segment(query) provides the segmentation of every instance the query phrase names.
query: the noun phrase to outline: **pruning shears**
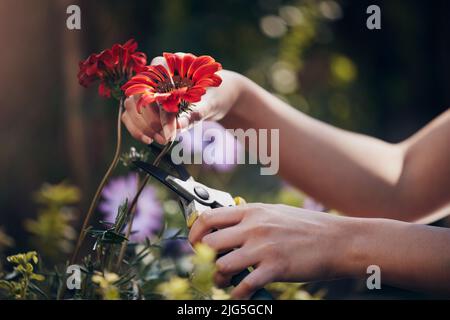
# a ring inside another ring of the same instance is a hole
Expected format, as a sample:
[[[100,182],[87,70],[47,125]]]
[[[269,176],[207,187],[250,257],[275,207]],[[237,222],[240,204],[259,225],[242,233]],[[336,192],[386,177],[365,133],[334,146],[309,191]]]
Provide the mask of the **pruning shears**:
[[[245,203],[244,199],[240,197],[233,197],[227,192],[211,188],[195,180],[188,172],[182,164],[174,164],[170,156],[166,154],[163,156],[162,160],[177,176],[172,175],[160,168],[144,161],[133,161],[133,164],[153,177],[178,195],[181,205],[184,217],[188,228],[192,226],[196,220],[205,210],[223,207],[232,207]],[[258,289],[250,299],[259,300],[269,300],[274,299],[266,289]],[[231,282],[232,286],[237,286],[251,271],[247,269],[232,277]],[[149,147],[153,154],[160,154],[162,148],[151,143]]]

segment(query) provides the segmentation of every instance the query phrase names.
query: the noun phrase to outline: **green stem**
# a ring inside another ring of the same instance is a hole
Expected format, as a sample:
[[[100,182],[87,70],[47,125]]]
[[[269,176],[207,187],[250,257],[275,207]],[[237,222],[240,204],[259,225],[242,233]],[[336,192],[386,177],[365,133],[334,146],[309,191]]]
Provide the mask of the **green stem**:
[[[125,236],[128,240],[132,230],[133,221],[136,213],[135,207],[137,203],[139,197],[148,182],[150,178],[150,174],[146,174],[141,184],[128,209],[126,217],[130,217]],[[158,166],[163,157],[170,149],[174,142],[173,140],[172,142],[166,144],[154,161],[153,164],[154,166]],[[118,258],[116,266],[116,270],[119,270],[122,261],[124,257],[125,251],[126,251],[127,241],[123,241]]]
[[[108,255],[106,265],[106,271],[107,269],[110,273],[112,271],[113,253],[115,250],[115,246],[113,243],[108,249]]]
[[[108,169],[102,179],[90,204],[88,211],[86,215],[79,235],[77,241],[74,251],[70,260],[70,265],[73,265],[77,260],[80,249],[86,235],[86,229],[100,198],[102,192],[106,184],[117,164],[120,158],[120,153],[122,141],[122,137],[121,132],[122,130],[121,119],[124,101],[124,98],[121,98],[119,104],[117,119],[117,130],[116,147],[114,156],[112,161]],[[62,289],[57,299],[61,299],[65,292],[65,289]]]
[[[120,99],[118,114],[117,119],[117,131],[116,148],[114,156],[112,161],[107,171],[103,177],[92,200],[88,211],[85,217],[77,243],[74,252],[70,261],[70,264],[74,264],[76,261],[83,241],[86,235],[86,229],[89,223],[91,217],[97,205],[103,190],[114,169],[116,167],[120,157],[121,143],[121,118],[124,99]]]
[[[23,300],[26,300],[27,291],[29,283],[29,279],[27,275],[24,275],[24,286],[23,284],[21,295]]]

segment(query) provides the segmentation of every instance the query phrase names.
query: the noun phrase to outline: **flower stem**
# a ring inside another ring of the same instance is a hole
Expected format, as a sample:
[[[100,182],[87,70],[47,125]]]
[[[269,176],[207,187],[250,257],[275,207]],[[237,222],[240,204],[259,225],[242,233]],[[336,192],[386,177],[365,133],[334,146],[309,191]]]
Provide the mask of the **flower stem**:
[[[106,184],[117,164],[119,160],[120,156],[121,145],[122,139],[121,131],[122,127],[121,122],[121,118],[124,100],[125,99],[121,98],[119,104],[117,120],[117,132],[116,147],[114,156],[112,161],[108,169],[102,179],[100,183],[92,200],[82,226],[77,242],[76,246],[69,264],[74,264],[77,260],[80,249],[86,235],[86,229],[93,213],[96,208],[102,192]]]
[[[139,197],[145,187],[150,179],[150,175],[146,174],[140,186],[129,207],[126,215],[130,217],[125,236],[128,240],[129,239],[132,229],[133,222],[136,212],[135,208]],[[170,149],[174,142],[174,140],[164,146],[160,153],[155,159],[153,163],[154,166],[158,166],[163,157]],[[127,241],[123,241],[118,258],[116,266],[116,270],[119,270],[122,261],[124,257],[125,251],[126,251]]]

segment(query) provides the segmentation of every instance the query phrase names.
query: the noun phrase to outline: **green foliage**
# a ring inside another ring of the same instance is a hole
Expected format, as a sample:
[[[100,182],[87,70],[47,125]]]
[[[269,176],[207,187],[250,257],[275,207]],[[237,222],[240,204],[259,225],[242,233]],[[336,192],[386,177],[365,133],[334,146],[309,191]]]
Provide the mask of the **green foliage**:
[[[201,294],[205,296],[211,295],[213,291],[211,291],[214,286],[213,282],[213,278],[215,271],[215,262],[216,252],[206,245],[201,243],[195,245],[195,254],[192,258],[193,268],[191,279],[193,287]]]
[[[159,284],[157,288],[158,292],[162,294],[166,299],[173,300],[187,300],[192,299],[192,295],[190,291],[190,285],[188,279],[178,277],[174,276],[167,281]]]
[[[80,199],[80,193],[79,189],[63,182],[56,185],[44,184],[34,195],[35,202],[42,206],[35,221],[30,219],[25,221],[25,227],[32,235],[33,243],[45,257],[54,261],[58,259],[61,253],[66,254],[70,253],[73,247],[72,243],[75,238],[76,233],[71,224],[74,218],[75,209],[72,205],[76,204]]]
[[[10,237],[4,232],[3,228],[0,227],[0,252],[1,252],[8,247],[10,247],[14,244],[14,240]]]
[[[115,222],[111,224],[101,222],[105,229],[89,229],[88,233],[95,238],[95,242],[92,253],[85,256],[79,266],[81,273],[81,289],[67,292],[64,298],[79,299],[103,299],[107,300],[128,299],[230,299],[229,290],[218,289],[213,282],[216,253],[210,248],[203,244],[196,244],[194,254],[190,255],[185,254],[177,257],[166,256],[163,252],[165,244],[169,241],[180,240],[186,241],[185,227],[167,236],[166,226],[161,230],[160,234],[139,244],[129,243],[122,232],[129,219],[126,215],[128,203],[126,201],[119,207]],[[14,264],[14,271],[0,279],[0,287],[5,298],[20,299],[55,299],[58,293],[66,284],[65,272],[67,265],[46,269],[42,263],[38,263],[38,259],[36,251],[8,257],[8,262]],[[278,297],[285,299],[312,299],[320,297],[309,295],[303,286],[292,284],[281,284],[269,288]],[[117,265],[116,260],[119,255],[120,247],[123,241],[127,241],[127,250],[124,259]],[[41,272],[35,273],[36,267]],[[40,281],[39,286],[33,282]],[[177,220],[170,220],[175,224]],[[172,210],[170,204],[167,208]]]
[[[113,266],[114,260],[119,257],[119,253],[118,248],[123,242],[128,240],[122,232],[129,218],[127,215],[128,213],[128,199],[123,204],[119,206],[117,215],[114,224],[110,224],[102,221],[100,221],[107,229],[93,229],[91,228],[86,232],[96,239],[93,248],[93,250],[97,252],[97,259],[102,267],[101,269],[112,270]]]
[[[42,275],[34,272],[34,267],[38,262],[38,257],[35,251],[25,253],[22,253],[7,257],[8,262],[14,265],[14,272],[5,277],[5,279],[0,280],[0,289],[6,291],[6,297],[17,299],[27,299],[35,297],[35,293],[41,290],[31,281],[44,281],[45,277]]]
[[[90,235],[96,239],[93,250],[94,249],[95,251],[97,247],[107,245],[116,244],[120,244],[128,240],[122,232],[121,232],[125,226],[128,219],[127,215],[128,207],[128,199],[118,208],[118,213],[115,220],[115,223],[111,225],[108,223],[102,221],[100,222],[104,225],[109,227],[105,230],[93,229],[89,229],[88,232]]]
[[[103,274],[99,273],[92,276],[92,281],[99,285],[99,291],[101,295],[104,300],[116,300],[120,299],[120,294],[119,289],[116,284],[119,280],[119,276],[114,273],[106,272]]]
[[[143,161],[147,161],[149,155],[147,151],[146,150],[142,150],[138,152],[135,147],[131,147],[129,151],[125,152],[121,155],[120,159],[124,167],[133,168],[133,164],[132,166],[133,161],[139,161],[137,160]]]
[[[215,262],[216,252],[209,247],[203,244],[197,244],[195,247],[195,253],[188,259],[192,263],[189,269],[190,271],[191,277],[184,278],[177,276],[173,276],[158,285],[156,289],[165,299],[175,300],[192,299],[220,299],[225,300],[230,298],[229,294],[224,290],[216,288],[213,282],[213,277],[215,270]]]
[[[14,245],[14,240],[5,233],[2,227],[0,227],[0,278],[2,275],[3,265],[1,260],[3,260],[3,254],[4,250]]]
[[[321,290],[315,293],[316,294],[311,294],[303,288],[307,285],[300,283],[287,283],[275,282],[277,283],[272,283],[266,286],[266,287],[273,295],[276,299],[283,300],[318,300],[322,299],[325,295],[325,291]]]
[[[81,194],[79,189],[64,182],[59,184],[53,185],[46,183],[34,194],[34,198],[37,203],[43,204],[49,207],[51,206],[62,207],[66,205],[75,204],[80,200]]]

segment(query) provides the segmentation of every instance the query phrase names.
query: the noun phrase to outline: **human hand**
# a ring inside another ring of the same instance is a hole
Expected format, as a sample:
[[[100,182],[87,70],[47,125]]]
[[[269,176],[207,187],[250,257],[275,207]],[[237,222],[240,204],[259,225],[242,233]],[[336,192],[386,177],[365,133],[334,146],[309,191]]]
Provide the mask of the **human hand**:
[[[230,71],[222,70],[216,73],[222,78],[222,84],[218,87],[210,87],[200,102],[196,103],[190,107],[190,111],[182,113],[178,116],[173,113],[169,113],[154,105],[143,108],[141,113],[138,112],[136,106],[139,96],[134,96],[128,97],[125,101],[125,111],[122,116],[122,120],[130,133],[134,138],[146,144],[150,144],[154,140],[160,144],[165,144],[174,138],[177,130],[181,130],[187,128],[196,122],[202,120],[219,120],[231,109],[238,97],[240,90],[239,82],[242,76]],[[151,65],[166,65],[165,59],[160,56],[153,59]],[[184,53],[176,53],[180,56]]]
[[[257,204],[250,204],[241,206],[215,209],[202,213],[190,230],[189,239],[191,243],[203,242],[220,253],[229,252],[216,261],[217,271],[215,277],[216,284],[221,287],[227,287],[232,276],[251,266],[255,268],[231,293],[234,298],[241,299],[249,298],[254,291],[273,281],[309,281],[329,279],[343,274],[343,270],[338,261],[342,261],[342,255],[348,247],[347,240],[351,238],[347,227],[351,218],[339,217],[324,213],[310,211],[283,205]],[[218,231],[210,233],[213,229]]]

